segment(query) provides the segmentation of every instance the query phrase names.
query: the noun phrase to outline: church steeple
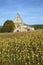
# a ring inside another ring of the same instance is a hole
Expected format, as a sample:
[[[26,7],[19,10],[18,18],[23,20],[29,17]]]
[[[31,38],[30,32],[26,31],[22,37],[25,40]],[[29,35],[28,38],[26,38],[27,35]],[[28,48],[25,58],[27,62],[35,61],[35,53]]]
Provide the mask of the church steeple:
[[[20,15],[18,14],[20,13],[17,13],[15,19],[14,18],[14,23],[23,23],[23,21]]]

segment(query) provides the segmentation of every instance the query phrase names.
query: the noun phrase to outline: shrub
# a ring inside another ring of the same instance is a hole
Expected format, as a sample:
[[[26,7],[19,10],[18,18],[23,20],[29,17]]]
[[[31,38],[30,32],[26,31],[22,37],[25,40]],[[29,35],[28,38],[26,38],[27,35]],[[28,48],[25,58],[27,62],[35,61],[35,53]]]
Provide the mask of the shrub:
[[[13,32],[13,31],[15,27],[15,26],[12,20],[9,20],[5,21],[5,22],[2,28],[1,32]]]

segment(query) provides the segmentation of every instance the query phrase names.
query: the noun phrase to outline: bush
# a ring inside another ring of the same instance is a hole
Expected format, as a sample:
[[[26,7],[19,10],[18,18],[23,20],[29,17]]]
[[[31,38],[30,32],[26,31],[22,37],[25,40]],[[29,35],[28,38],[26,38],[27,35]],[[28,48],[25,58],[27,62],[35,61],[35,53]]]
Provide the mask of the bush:
[[[15,27],[15,26],[12,20],[9,20],[5,21],[5,22],[2,28],[1,32],[13,32],[13,31]]]
[[[1,32],[2,26],[0,26],[0,34]]]

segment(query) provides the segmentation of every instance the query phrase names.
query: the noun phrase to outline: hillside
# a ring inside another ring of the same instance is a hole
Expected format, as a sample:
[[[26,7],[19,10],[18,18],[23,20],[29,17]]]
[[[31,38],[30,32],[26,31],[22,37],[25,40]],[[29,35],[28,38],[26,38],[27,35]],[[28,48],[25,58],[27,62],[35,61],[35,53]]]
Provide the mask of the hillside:
[[[0,65],[43,65],[43,31],[39,30],[41,31],[34,31],[24,32],[10,33],[0,33]]]

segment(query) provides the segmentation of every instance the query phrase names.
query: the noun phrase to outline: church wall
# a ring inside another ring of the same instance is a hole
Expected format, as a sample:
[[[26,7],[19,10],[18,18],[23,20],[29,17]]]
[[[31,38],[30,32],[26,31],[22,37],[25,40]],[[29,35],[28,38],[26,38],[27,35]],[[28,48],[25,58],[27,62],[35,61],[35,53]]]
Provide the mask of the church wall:
[[[35,29],[29,26],[28,27],[26,23],[24,26],[23,21],[19,14],[17,14],[14,20],[13,19],[16,29],[15,28],[14,32],[20,31],[18,32],[27,31],[33,30]]]

